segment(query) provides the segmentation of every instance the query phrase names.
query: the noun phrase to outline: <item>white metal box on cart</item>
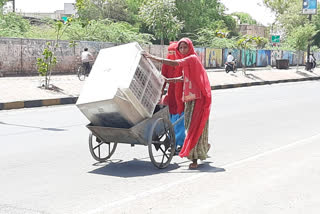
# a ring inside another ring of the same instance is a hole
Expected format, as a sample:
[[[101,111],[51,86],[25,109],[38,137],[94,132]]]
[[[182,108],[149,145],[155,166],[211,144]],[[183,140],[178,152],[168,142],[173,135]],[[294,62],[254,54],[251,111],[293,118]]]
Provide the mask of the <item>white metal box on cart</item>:
[[[161,91],[164,81],[163,77],[150,60],[141,55],[142,49],[137,42],[127,44],[108,48],[100,50],[89,76],[86,80],[76,104],[80,110],[90,121],[92,125],[123,128],[129,128],[146,118],[152,117],[155,107],[161,96]]]

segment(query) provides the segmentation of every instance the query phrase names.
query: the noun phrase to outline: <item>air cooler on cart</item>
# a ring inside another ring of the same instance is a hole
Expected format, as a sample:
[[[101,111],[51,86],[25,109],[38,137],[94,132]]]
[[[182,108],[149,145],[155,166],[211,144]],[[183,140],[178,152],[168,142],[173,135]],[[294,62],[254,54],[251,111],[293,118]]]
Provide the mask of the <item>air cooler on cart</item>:
[[[129,128],[143,120],[152,117],[155,107],[159,100],[161,95],[161,91],[164,81],[163,77],[150,60],[141,55],[142,49],[137,42],[108,48],[100,50],[99,54],[85,83],[78,99],[76,105],[84,115],[88,118],[92,125],[99,126],[125,128]]]

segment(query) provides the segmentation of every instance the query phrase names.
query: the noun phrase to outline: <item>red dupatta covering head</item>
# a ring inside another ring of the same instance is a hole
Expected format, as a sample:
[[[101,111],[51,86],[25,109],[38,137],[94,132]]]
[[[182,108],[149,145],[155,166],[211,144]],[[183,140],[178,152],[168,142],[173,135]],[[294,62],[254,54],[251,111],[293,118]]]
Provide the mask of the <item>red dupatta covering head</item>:
[[[162,103],[169,106],[169,110],[170,114],[181,114],[184,110],[184,104],[182,101],[183,84],[182,82],[179,82],[175,83],[170,83],[169,85],[168,92],[164,99],[163,99]],[[172,78],[182,76],[182,69],[177,66],[175,67],[170,66],[163,64],[162,69],[162,75],[168,78]],[[172,51],[176,52],[177,42],[170,42],[170,44],[168,47],[168,51]],[[177,55],[168,53],[167,58],[168,59],[175,60]]]
[[[205,126],[209,118],[211,103],[211,88],[206,71],[196,55],[193,45],[191,40],[187,38],[182,38],[178,43],[176,54],[179,61],[179,65],[182,67],[184,75],[184,98],[185,102],[195,100],[195,103],[189,128],[185,139],[184,144],[179,155],[181,157],[185,157],[189,155],[190,151],[194,148],[203,132]],[[184,55],[179,52],[179,47],[182,41],[188,45],[189,49],[188,53]]]
[[[172,42],[171,41],[168,47],[168,51],[176,51],[177,45],[178,42],[176,41]]]

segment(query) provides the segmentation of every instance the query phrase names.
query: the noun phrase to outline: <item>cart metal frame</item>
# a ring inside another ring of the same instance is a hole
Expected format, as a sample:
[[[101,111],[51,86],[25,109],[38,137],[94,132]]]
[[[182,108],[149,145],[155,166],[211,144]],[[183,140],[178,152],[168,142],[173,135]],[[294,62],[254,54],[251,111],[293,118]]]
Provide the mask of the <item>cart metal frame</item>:
[[[152,117],[144,120],[130,128],[118,128],[110,127],[94,126],[88,123],[87,127],[91,132],[89,136],[89,146],[90,152],[94,159],[100,162],[103,162],[109,159],[115,151],[118,143],[121,143],[135,145],[141,145],[148,146],[149,156],[153,164],[158,168],[166,168],[170,163],[175,153],[175,135],[173,125],[170,121],[168,107],[157,106],[158,111],[155,111]]]

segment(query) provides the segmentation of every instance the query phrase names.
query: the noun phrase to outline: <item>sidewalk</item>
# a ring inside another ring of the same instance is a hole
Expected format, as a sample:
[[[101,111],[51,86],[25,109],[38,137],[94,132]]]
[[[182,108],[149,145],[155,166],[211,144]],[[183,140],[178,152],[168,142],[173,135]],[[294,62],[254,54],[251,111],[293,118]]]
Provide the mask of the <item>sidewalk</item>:
[[[42,77],[35,76],[31,77],[0,77],[0,110],[4,110],[22,108],[35,107],[65,104],[71,104],[75,103],[81,91],[84,81],[79,81],[76,75],[58,75],[56,76],[52,76],[50,83],[54,86],[53,90],[46,90],[39,88]],[[259,68],[247,70],[247,75],[244,75],[241,68],[238,69],[237,73],[231,73],[227,74],[221,69],[218,70],[208,69],[208,74],[212,90],[220,89],[270,84],[288,82],[312,80],[320,80],[320,68],[316,68],[314,72],[308,72],[304,70],[304,67],[299,67],[298,73],[295,66],[291,68],[287,70],[281,70],[273,68]]]

